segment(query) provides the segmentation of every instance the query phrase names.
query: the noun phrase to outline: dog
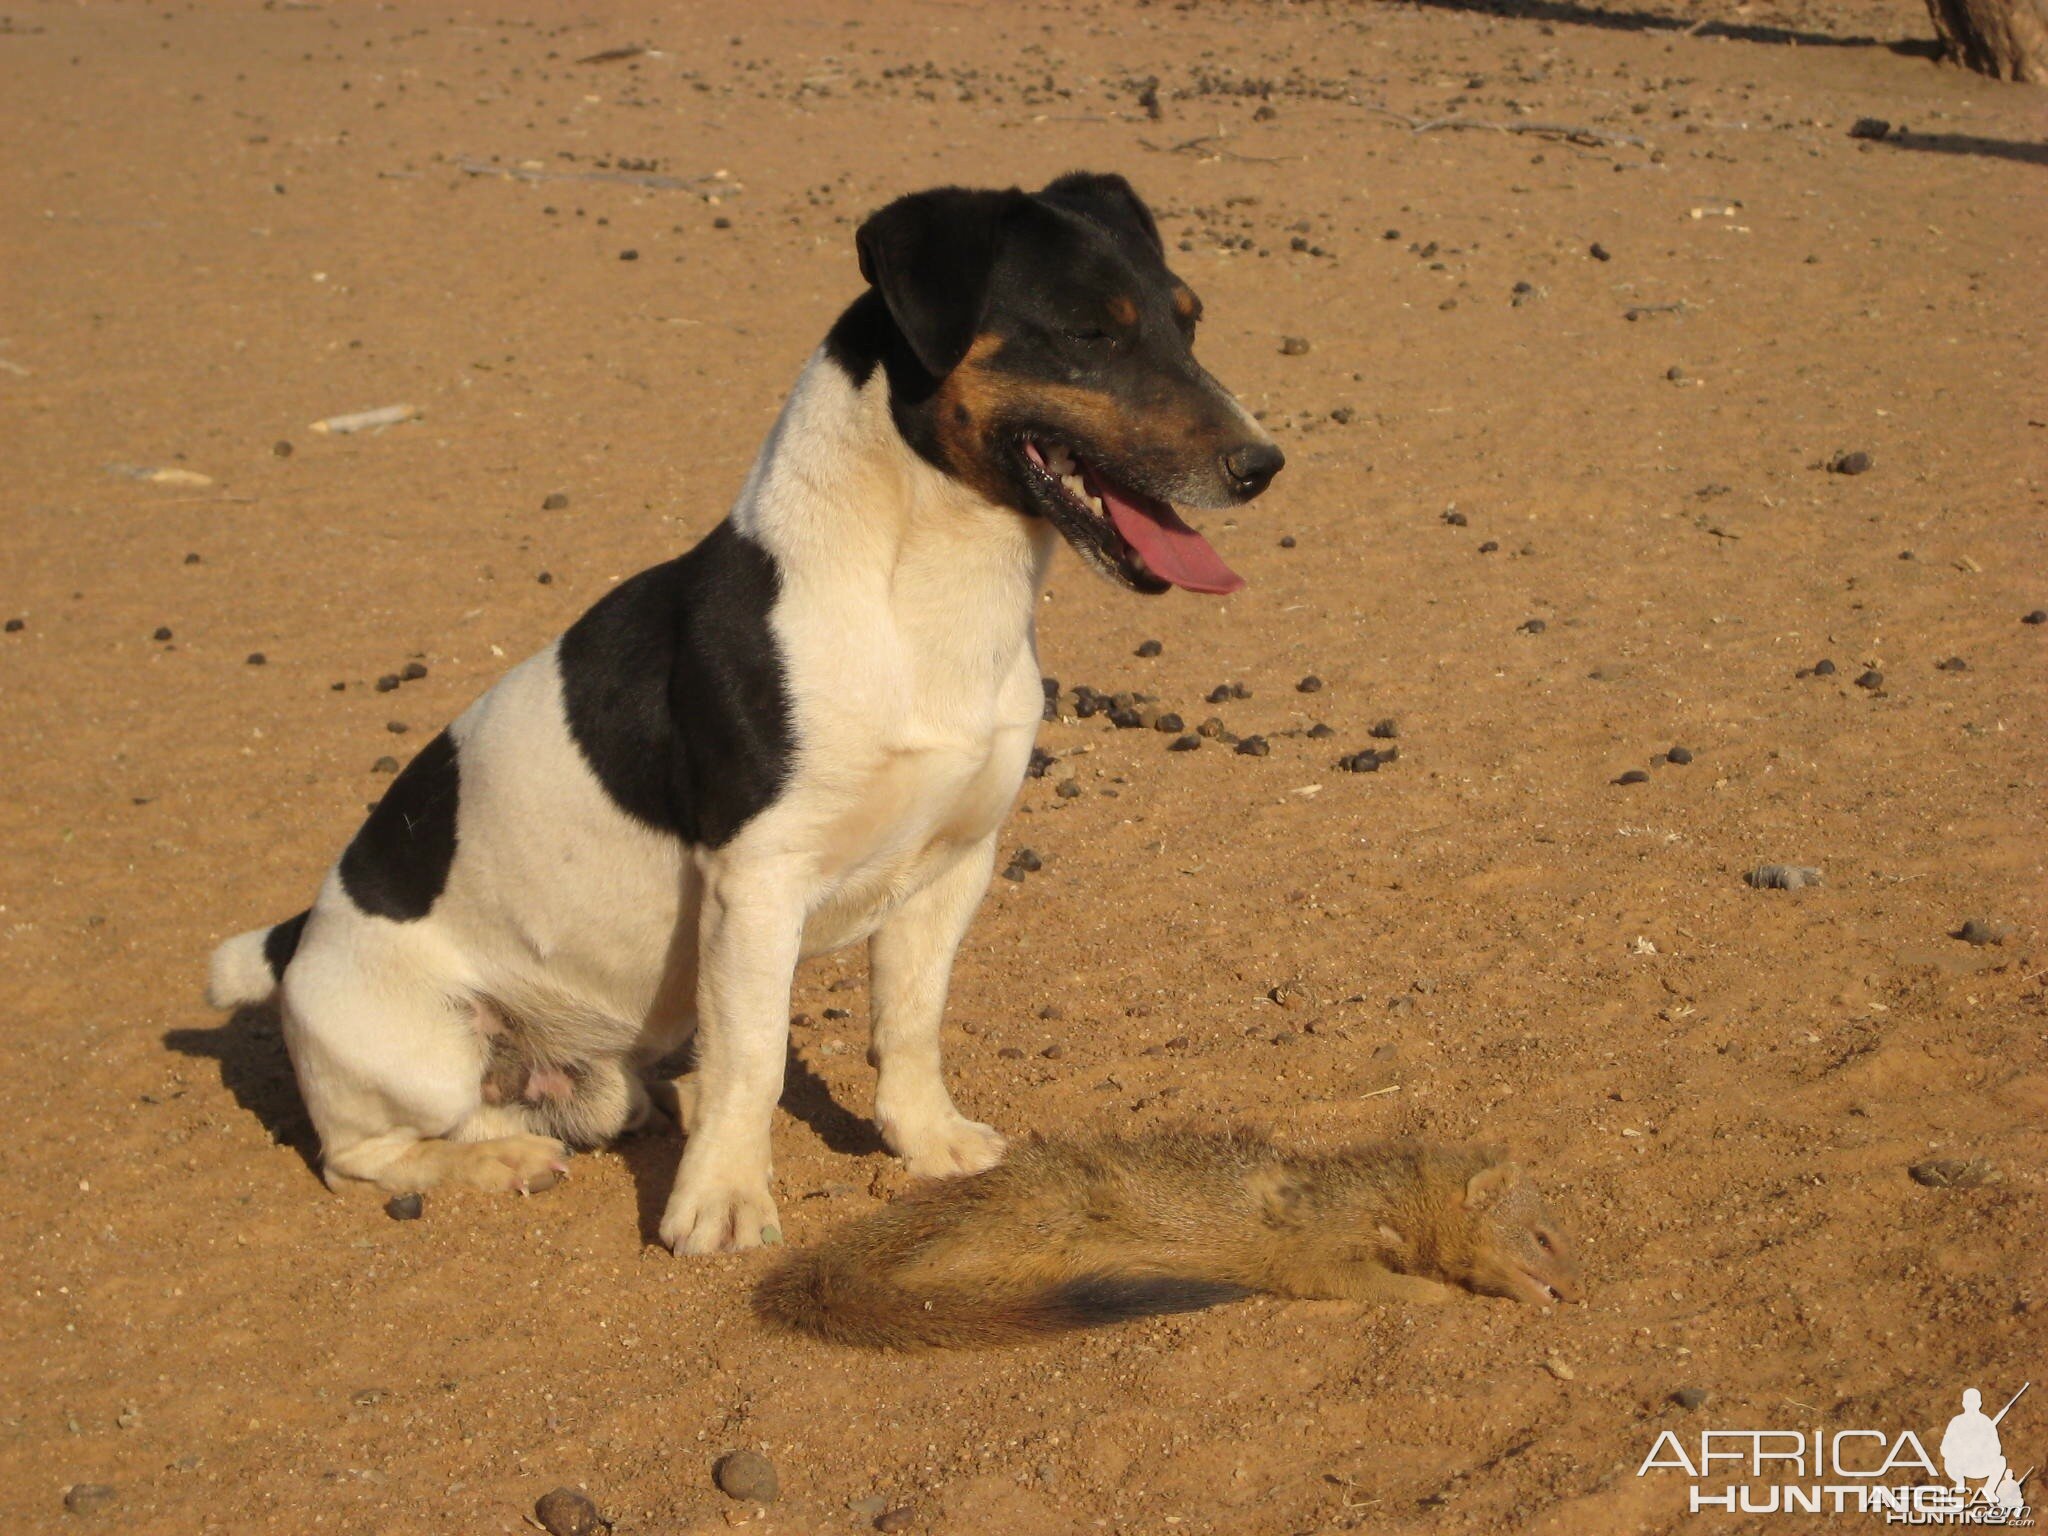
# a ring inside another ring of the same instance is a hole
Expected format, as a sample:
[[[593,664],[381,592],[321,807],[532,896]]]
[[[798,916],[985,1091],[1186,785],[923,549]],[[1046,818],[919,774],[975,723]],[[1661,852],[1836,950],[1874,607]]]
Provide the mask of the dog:
[[[1058,540],[1126,589],[1227,594],[1243,582],[1173,507],[1230,508],[1260,495],[1283,465],[1282,450],[1192,355],[1201,302],[1168,268],[1154,217],[1122,176],[1074,172],[1035,192],[944,187],[903,196],[867,218],[855,238],[864,289],[803,368],[728,517],[684,555],[620,583],[550,646],[511,670],[408,764],[350,842],[305,913],[225,941],[212,956],[207,995],[221,1009],[276,1001],[330,1187],[544,1189],[566,1172],[569,1146],[597,1146],[643,1124],[651,1109],[643,1072],[694,1037],[694,1072],[676,1085],[686,1145],[658,1233],[681,1254],[743,1249],[780,1238],[770,1182],[770,1127],[784,1078],[792,972],[804,957],[868,941],[876,1125],[915,1176],[975,1173],[1001,1158],[1003,1138],[957,1110],[941,1076],[940,1027],[954,957],[990,879],[999,830],[1025,774],[1044,700],[1033,631],[1038,596]]]

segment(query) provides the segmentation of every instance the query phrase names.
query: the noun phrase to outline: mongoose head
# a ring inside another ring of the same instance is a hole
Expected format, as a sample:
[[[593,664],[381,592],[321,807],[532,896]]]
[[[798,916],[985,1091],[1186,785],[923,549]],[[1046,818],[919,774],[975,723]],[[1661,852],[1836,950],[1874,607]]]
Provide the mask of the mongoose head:
[[[1461,1198],[1467,1220],[1443,1234],[1438,1259],[1447,1273],[1477,1293],[1503,1296],[1539,1305],[1582,1300],[1583,1281],[1569,1243],[1523,1171],[1499,1153],[1485,1153],[1486,1161],[1466,1178]]]

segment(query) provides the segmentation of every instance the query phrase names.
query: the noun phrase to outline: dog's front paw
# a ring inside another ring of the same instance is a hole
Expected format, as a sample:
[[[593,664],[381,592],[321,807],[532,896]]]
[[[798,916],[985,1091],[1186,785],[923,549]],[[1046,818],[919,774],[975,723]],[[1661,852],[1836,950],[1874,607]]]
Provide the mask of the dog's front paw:
[[[918,1133],[888,1138],[913,1175],[922,1178],[944,1178],[980,1172],[1000,1161],[1007,1145],[1003,1136],[987,1124],[972,1121],[956,1112],[948,1119]]]
[[[680,1175],[659,1229],[660,1240],[678,1254],[703,1254],[741,1250],[780,1242],[779,1217],[765,1180],[738,1180]]]

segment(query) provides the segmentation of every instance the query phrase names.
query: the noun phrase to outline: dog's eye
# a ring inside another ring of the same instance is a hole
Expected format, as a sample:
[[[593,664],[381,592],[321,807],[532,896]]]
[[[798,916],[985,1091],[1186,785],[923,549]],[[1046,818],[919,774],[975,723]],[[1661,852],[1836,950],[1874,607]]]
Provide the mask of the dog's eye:
[[[1114,343],[1114,338],[1110,332],[1098,326],[1079,326],[1068,328],[1065,333],[1070,340],[1092,344]]]

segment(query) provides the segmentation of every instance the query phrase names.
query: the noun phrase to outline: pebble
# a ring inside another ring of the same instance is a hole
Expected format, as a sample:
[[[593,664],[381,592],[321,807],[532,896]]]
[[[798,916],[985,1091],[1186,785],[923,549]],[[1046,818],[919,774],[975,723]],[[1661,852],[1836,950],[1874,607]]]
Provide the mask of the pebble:
[[[1950,656],[1936,664],[1936,669],[1951,672],[1960,672],[1968,670],[1968,663],[1959,656]]]
[[[152,637],[155,641],[164,642],[170,641],[173,637],[173,632],[169,626],[159,626],[153,633]]]
[[[1867,669],[1855,679],[1856,686],[1869,691],[1875,691],[1883,686],[1884,678],[1882,672],[1875,669]]]
[[[1320,692],[1324,685],[1323,680],[1317,675],[1311,674],[1303,677],[1297,682],[1296,687],[1298,693],[1309,694]]]
[[[67,1511],[76,1514],[93,1514],[102,1511],[117,1499],[117,1490],[111,1485],[95,1483],[72,1484],[64,1493],[63,1502]]]
[[[631,248],[620,251],[618,259],[623,262],[633,262],[639,260],[639,251]]]
[[[1695,1411],[1705,1406],[1711,1395],[1706,1389],[1687,1387],[1674,1390],[1670,1395],[1670,1400],[1678,1406],[1689,1411]]]
[[[1541,634],[1547,630],[1547,622],[1540,618],[1529,618],[1516,627],[1519,632],[1531,634]]]
[[[1335,766],[1341,771],[1356,773],[1377,772],[1383,763],[1377,752],[1368,749],[1340,758]]]
[[[1026,776],[1032,778],[1044,778],[1058,759],[1053,754],[1039,748],[1033,748],[1026,769]]]
[[[1982,918],[1972,917],[1964,922],[1951,936],[1974,946],[2002,945],[2011,931],[2006,925]]]
[[[1756,889],[1798,890],[1809,887],[1818,887],[1823,883],[1820,871],[1814,867],[1767,864],[1756,867],[1745,876],[1746,883]]]
[[[1856,476],[1868,472],[1873,466],[1873,460],[1870,454],[1860,450],[1838,455],[1828,467],[1835,473],[1847,476]]]
[[[1110,714],[1111,724],[1119,729],[1141,729],[1145,723],[1142,713],[1136,708],[1131,706],[1113,708]]]
[[[1252,735],[1244,738],[1237,743],[1235,748],[1236,754],[1257,757],[1264,757],[1270,754],[1270,745],[1264,736]]]
[[[730,1452],[718,1460],[713,1469],[714,1480],[719,1489],[733,1499],[764,1504],[774,1502],[779,1495],[779,1478],[773,1463],[755,1451],[742,1449]]]
[[[1328,739],[1336,735],[1334,728],[1322,722],[1316,722],[1305,733],[1308,738],[1317,740]]]
[[[1914,1182],[1930,1188],[1976,1188],[1999,1182],[1999,1170],[1986,1158],[1969,1159],[1933,1159],[1910,1165],[1907,1171]]]
[[[400,764],[394,756],[384,755],[375,760],[371,767],[370,772],[384,774],[396,774],[399,770]]]
[[[1211,739],[1220,739],[1228,734],[1222,720],[1218,717],[1212,716],[1201,722],[1196,729],[1200,736]]]
[[[387,721],[386,728],[389,733],[401,736],[409,731],[409,724],[400,720]]]
[[[2022,616],[2021,622],[2028,625],[2037,626],[2048,625],[2048,610],[2035,609]],[[20,628],[21,620],[10,620],[7,625],[10,630]]]
[[[1280,350],[1281,354],[1287,356],[1299,356],[1307,354],[1310,350],[1310,344],[1307,339],[1296,336],[1284,336],[1281,341]]]
[[[1140,658],[1148,658],[1160,656],[1163,651],[1163,643],[1157,639],[1149,639],[1142,641],[1133,654]]]
[[[1848,136],[1853,139],[1862,140],[1882,140],[1890,132],[1892,124],[1887,120],[1873,117],[1858,117],[1848,131]]]
[[[19,633],[25,628],[25,620],[20,617],[6,619],[3,630],[7,633]]]
[[[428,676],[428,668],[420,662],[413,661],[405,664],[399,675],[402,681],[415,681]]]
[[[1083,791],[1077,780],[1067,779],[1059,782],[1056,786],[1055,792],[1058,797],[1065,799],[1079,798]]]
[[[1684,766],[1693,763],[1693,753],[1682,746],[1672,746],[1665,755],[1665,760],[1674,765]]]
[[[1177,737],[1169,746],[1168,750],[1174,752],[1188,752],[1200,749],[1202,739],[1198,736],[1193,734],[1184,734]]]
[[[1291,549],[1295,548],[1297,542],[1294,536],[1290,535],[1283,535],[1278,542],[1279,547],[1285,549]]]
[[[1185,728],[1183,720],[1177,713],[1168,712],[1157,715],[1152,722],[1154,730],[1164,733],[1175,734],[1182,732]]]
[[[384,1208],[388,1217],[395,1221],[412,1221],[422,1218],[424,1207],[424,1196],[417,1191],[394,1196],[386,1202]]]
[[[246,659],[246,664],[250,666],[262,666],[267,664],[267,658],[265,654],[259,651],[250,653]]]
[[[201,564],[203,556],[196,552],[188,552],[183,559],[183,564],[189,566]]]
[[[1390,740],[1396,739],[1401,735],[1398,721],[1390,716],[1380,720],[1371,726],[1368,734],[1375,739]]]
[[[1440,514],[1440,521],[1447,525],[1458,527],[1465,527],[1469,525],[1468,515],[1454,509],[1450,509]]]
[[[1545,1369],[1555,1378],[1562,1381],[1571,1381],[1575,1379],[1576,1372],[1563,1360],[1554,1355],[1545,1359]]]
[[[999,1059],[1010,1060],[1023,1060],[1026,1053],[1020,1048],[1012,1046],[1000,1047],[997,1053]]]
[[[554,579],[550,571],[544,571],[539,572],[536,578],[538,584],[544,585],[551,585]]]
[[[1611,252],[1602,244],[1595,242],[1589,247],[1589,254],[1593,259],[1604,262],[1611,260]]]
[[[581,1491],[560,1486],[544,1495],[535,1504],[535,1517],[550,1536],[595,1536],[605,1528],[596,1505]]]
[[[1486,540],[1478,547],[1478,551],[1483,554],[1498,552],[1500,546],[1496,540]]]
[[[294,451],[294,446],[289,440],[278,440],[273,444],[272,451],[274,456],[280,459],[290,458]]]
[[[1649,782],[1650,776],[1647,771],[1640,769],[1631,769],[1623,773],[1612,782],[1618,785],[1628,785]]]
[[[381,693],[394,691],[400,687],[402,681],[397,674],[386,674],[379,677],[374,685],[377,692]]]
[[[1831,659],[1823,658],[1815,663],[1809,672],[1814,676],[1833,676],[1837,671],[1836,665]]]
[[[1350,407],[1338,407],[1331,410],[1329,414],[1331,421],[1341,426],[1348,426],[1354,418],[1355,412]]]
[[[1055,1042],[1043,1048],[1038,1054],[1042,1059],[1057,1061],[1065,1058],[1066,1052],[1064,1044]]]
[[[895,1533],[909,1530],[916,1524],[918,1516],[915,1506],[900,1506],[880,1514],[873,1522],[876,1532]]]

